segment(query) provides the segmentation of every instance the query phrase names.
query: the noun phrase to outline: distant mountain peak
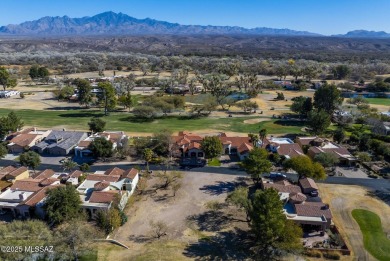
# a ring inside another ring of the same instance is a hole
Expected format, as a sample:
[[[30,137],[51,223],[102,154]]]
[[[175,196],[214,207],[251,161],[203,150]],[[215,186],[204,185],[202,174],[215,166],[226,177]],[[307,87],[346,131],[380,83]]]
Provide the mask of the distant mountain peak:
[[[139,19],[129,16],[120,12],[107,11],[91,17],[71,18],[67,16],[59,17],[60,16],[53,17],[47,16],[33,21],[29,21],[16,25],[9,25],[0,27],[0,34],[17,35],[45,36],[50,35],[54,36],[63,35],[129,35],[152,34],[165,34],[188,35],[210,34],[251,35],[268,35],[273,36],[277,35],[284,36],[320,36],[319,34],[303,31],[297,31],[289,29],[276,29],[263,27],[259,27],[250,29],[237,26],[218,26],[184,25],[163,21],[159,21],[151,18]]]
[[[375,31],[363,30],[359,29],[361,30],[356,30],[350,31],[345,34],[341,35],[333,35],[338,37],[357,38],[390,38],[390,34],[389,34],[384,31]]]

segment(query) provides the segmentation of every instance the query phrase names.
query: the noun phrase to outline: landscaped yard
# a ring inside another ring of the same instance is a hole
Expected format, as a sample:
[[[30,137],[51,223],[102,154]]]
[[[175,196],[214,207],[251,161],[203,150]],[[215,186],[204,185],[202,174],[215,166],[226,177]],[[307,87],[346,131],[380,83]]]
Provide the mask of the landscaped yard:
[[[366,98],[366,99],[370,104],[381,105],[386,105],[390,106],[390,99],[388,98]]]
[[[229,117],[212,117],[190,118],[186,116],[168,116],[157,118],[151,121],[144,121],[137,119],[126,113],[112,113],[108,116],[103,116],[102,110],[80,110],[58,111],[22,110],[14,110],[23,120],[26,126],[33,126],[43,128],[63,128],[75,130],[88,130],[87,124],[92,117],[100,117],[107,122],[107,130],[121,130],[127,132],[141,132],[151,133],[159,130],[166,129],[173,131],[187,130],[192,131],[212,130],[238,132],[241,133],[257,133],[259,129],[266,128],[269,134],[300,133],[303,126],[302,122],[271,119],[255,124],[248,124],[244,123],[245,120],[259,118],[255,116],[227,118]],[[7,114],[12,110],[4,109],[0,109],[0,117]]]
[[[208,166],[220,166],[221,164],[221,162],[216,158],[214,158],[208,161]]]
[[[362,209],[355,209],[352,211],[352,215],[359,225],[361,231],[363,235],[364,245],[368,252],[376,258],[381,261],[390,260],[390,239],[386,235],[383,230],[380,217],[376,214],[370,211]]]

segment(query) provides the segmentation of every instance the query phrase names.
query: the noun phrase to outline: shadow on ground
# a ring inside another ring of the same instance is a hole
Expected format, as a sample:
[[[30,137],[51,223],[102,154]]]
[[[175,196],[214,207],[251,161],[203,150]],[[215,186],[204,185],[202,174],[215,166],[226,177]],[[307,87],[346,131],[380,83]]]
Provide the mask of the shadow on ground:
[[[368,190],[367,195],[377,199],[381,200],[386,203],[386,204],[390,206],[390,190],[378,190],[374,191],[369,191]]]
[[[191,223],[195,224],[199,229],[200,231],[204,231],[213,232],[219,231],[228,227],[230,223],[233,219],[231,215],[230,214],[226,214],[219,210],[211,210],[200,214],[194,215],[187,217],[187,220]]]
[[[214,236],[206,237],[199,239],[199,241],[195,243],[189,244],[184,251],[183,254],[188,257],[197,260],[248,260],[250,256],[251,239],[247,231],[242,230],[235,228],[229,231],[219,232]]]
[[[219,195],[225,193],[229,193],[239,186],[245,186],[246,184],[245,182],[246,178],[244,177],[238,177],[236,180],[236,181],[229,182],[219,181],[215,184],[210,185],[206,185],[200,188],[200,190],[204,190],[205,193],[212,195]]]

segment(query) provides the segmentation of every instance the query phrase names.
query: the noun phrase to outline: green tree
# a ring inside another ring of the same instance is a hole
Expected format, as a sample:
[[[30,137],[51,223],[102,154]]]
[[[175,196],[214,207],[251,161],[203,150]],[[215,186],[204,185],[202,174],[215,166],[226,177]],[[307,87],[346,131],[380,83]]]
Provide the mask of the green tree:
[[[294,112],[299,113],[301,116],[306,117],[309,112],[312,111],[313,106],[312,104],[312,100],[310,97],[298,96],[300,97],[295,97],[291,106],[291,110]]]
[[[7,87],[14,87],[18,84],[17,83],[16,79],[11,78],[11,76],[7,69],[4,67],[0,67],[0,85],[2,85],[4,90],[5,91]]]
[[[38,153],[31,151],[30,151],[22,153],[19,157],[19,160],[22,165],[30,168],[34,170],[35,173],[36,168],[41,164],[41,160],[39,154],[36,154]]]
[[[252,142],[253,146],[256,147],[259,141],[259,136],[255,134],[251,133],[249,133],[248,136],[249,137],[251,142]]]
[[[358,159],[362,162],[367,162],[371,161],[371,157],[369,153],[365,152],[361,152],[357,153],[357,155]]]
[[[326,153],[322,153],[318,154],[314,157],[314,161],[318,162],[319,163],[324,167],[326,168],[331,167],[338,163],[339,163],[339,159],[332,153],[324,152]]]
[[[116,207],[112,207],[108,210],[103,210],[98,212],[97,215],[96,220],[98,227],[100,227],[107,235],[116,229],[121,226],[122,221],[120,212]]]
[[[70,171],[78,166],[79,165],[70,158],[67,158],[67,160],[66,158],[62,164],[62,167],[64,171]]]
[[[324,168],[319,163],[315,162],[314,162],[308,157],[303,155],[301,156],[294,157],[288,160],[284,163],[285,168],[289,168],[292,169],[298,173],[299,179],[302,178],[306,177],[311,178],[318,180],[322,180],[326,178],[326,174]]]
[[[132,112],[134,116],[138,117],[136,118],[149,119],[153,119],[156,115],[156,110],[154,107],[150,106],[136,106],[133,110]]]
[[[308,115],[308,125],[311,129],[311,132],[315,134],[320,134],[324,132],[330,125],[331,123],[330,116],[326,111],[322,110],[318,111],[311,111]]]
[[[20,117],[17,116],[14,111],[11,111],[7,116],[3,117],[0,118],[0,140],[3,140],[9,133],[10,132],[15,132],[23,128],[24,124]]]
[[[118,99],[118,102],[125,108],[129,109],[129,110],[137,104],[137,100],[136,100],[135,96],[133,96],[129,93],[121,95]]]
[[[93,133],[103,132],[105,130],[106,122],[103,120],[99,118],[95,117],[90,120],[90,122],[88,122],[89,130]]]
[[[267,129],[264,128],[260,130],[259,133],[259,137],[262,143],[261,146],[262,148],[264,145],[264,141],[267,135]]]
[[[256,237],[255,245],[256,259],[261,260],[273,260],[284,253],[296,253],[302,250],[302,244],[300,239],[303,233],[300,227],[292,221],[286,219],[286,217],[282,212],[283,204],[277,191],[273,189],[269,189],[265,190],[257,190],[253,196],[251,201],[250,220],[251,218],[250,226]]]
[[[148,173],[149,171],[149,162],[152,161],[154,153],[153,150],[149,149],[150,148],[145,148],[143,152],[143,156],[145,161],[146,161],[146,167]]]
[[[332,73],[333,72],[335,78],[340,80],[345,78],[351,73],[351,69],[346,65],[339,65],[332,69]]]
[[[47,79],[50,74],[47,68],[45,67],[40,67],[37,65],[32,65],[34,66],[30,67],[29,74],[32,80],[40,80]]]
[[[342,143],[344,140],[346,136],[344,130],[341,128],[336,129],[333,133],[333,137],[334,141],[336,141],[338,143]]]
[[[107,158],[112,156],[113,154],[113,143],[109,140],[103,137],[97,137],[92,141],[88,147],[88,148],[96,157],[101,158]]]
[[[244,210],[246,214],[246,221],[249,222],[250,220],[251,202],[248,195],[249,189],[246,187],[241,186],[237,188],[232,192],[228,194],[226,201],[230,204],[234,205],[240,209]]]
[[[79,166],[80,171],[85,172],[83,173],[88,172],[90,171],[90,165],[88,163],[84,163],[80,165]]]
[[[268,153],[265,149],[261,148],[254,148],[254,149],[250,151],[248,157],[244,159],[241,163],[241,165],[245,170],[247,173],[251,175],[251,177],[256,184],[258,184],[261,178],[262,174],[267,173],[271,171],[272,164],[268,159]]]
[[[48,222],[57,225],[62,223],[66,221],[70,221],[80,217],[82,209],[81,208],[81,203],[80,196],[75,187],[71,185],[67,185],[65,186],[57,187],[49,190],[46,192],[47,196],[43,206],[44,210],[46,211]]]
[[[7,148],[4,144],[0,143],[0,158],[3,158],[8,152]]]
[[[78,100],[80,105],[84,105],[88,108],[90,105],[92,101],[92,89],[91,85],[89,81],[85,79],[77,79],[75,80],[74,80],[73,84],[77,86],[78,94]]]
[[[117,103],[117,99],[115,90],[111,83],[107,82],[101,82],[98,84],[98,88],[101,89],[102,93],[98,95],[98,99],[99,103],[103,106],[105,114],[106,115],[108,115],[108,112],[116,108]]]
[[[341,96],[341,91],[337,89],[337,86],[332,84],[333,85],[325,84],[317,89],[314,94],[314,107],[318,110],[323,110],[329,114],[331,115],[337,108],[342,103],[343,99]]]
[[[201,148],[205,154],[205,156],[208,160],[209,159],[215,158],[221,155],[223,148],[222,142],[220,141],[219,137],[215,136],[206,136],[201,142]]]

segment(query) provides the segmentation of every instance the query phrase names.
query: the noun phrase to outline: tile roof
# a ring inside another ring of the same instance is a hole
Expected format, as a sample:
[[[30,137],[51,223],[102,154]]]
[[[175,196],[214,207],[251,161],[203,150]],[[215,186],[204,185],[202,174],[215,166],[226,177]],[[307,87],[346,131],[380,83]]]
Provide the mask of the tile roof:
[[[323,215],[328,219],[332,219],[332,215],[330,209],[323,203],[317,204],[319,203],[314,204],[307,202],[305,202],[301,204],[294,204],[295,209],[298,216],[316,217],[320,217]]]
[[[54,178],[45,178],[47,179],[43,179],[39,184],[39,185],[44,186],[48,186],[54,183],[59,181],[58,179]]]
[[[61,131],[53,130],[48,136],[45,140],[35,145],[35,147],[41,148],[41,149],[58,147],[66,150],[70,149],[78,144],[82,139],[86,138],[87,134],[85,132],[69,131]]]
[[[28,171],[27,167],[21,166],[23,167],[20,167],[9,173],[6,175],[9,175],[13,177],[16,177],[27,171]]]
[[[289,156],[290,158],[302,155],[304,155],[304,154],[300,146],[296,143],[291,143],[293,144],[279,144],[277,148],[277,153],[280,155]]]
[[[80,147],[88,148],[87,147],[93,142],[90,140],[82,140],[84,141],[80,141],[77,146]]]
[[[111,168],[105,171],[104,175],[116,176],[120,176],[123,175],[124,171],[124,170],[117,167],[113,167],[115,168]]]
[[[93,191],[89,199],[89,202],[94,203],[111,203],[114,199],[115,196],[119,194],[119,191]]]
[[[274,183],[263,183],[265,189],[275,188],[278,192],[289,193],[299,193],[301,192],[301,188],[300,187],[295,185],[291,185],[285,186],[280,184]]]
[[[24,202],[24,205],[30,206],[34,206],[46,197],[46,193],[48,190],[56,187],[60,185],[55,185],[53,186],[49,186],[45,187],[38,191],[29,198]]]
[[[52,177],[55,173],[54,170],[50,169],[47,169],[43,171],[38,174],[39,175],[34,176],[34,179],[44,179]]]
[[[103,190],[108,187],[109,187],[110,183],[106,181],[100,181],[94,184],[94,189],[97,190]]]
[[[120,177],[121,176],[116,176],[100,174],[89,174],[88,176],[87,174],[86,180],[101,181],[115,182],[119,181]]]
[[[250,151],[254,148],[253,147],[252,145],[245,142],[246,143],[242,143],[238,148],[239,149],[237,149],[240,154],[242,154]]]
[[[302,145],[303,146],[311,145],[309,144],[317,138],[316,136],[314,137],[297,137],[296,142]]]
[[[0,170],[0,176],[4,176],[15,170],[16,170],[16,168],[12,166],[8,166],[3,168]]]
[[[312,188],[316,190],[318,190],[318,187],[314,180],[310,178],[303,178],[298,180],[299,184],[303,189]]]
[[[35,179],[28,178],[30,179],[17,180],[11,187],[11,189],[16,190],[16,189],[20,190],[29,191],[33,192],[38,191],[43,188],[38,184],[43,180]]]
[[[138,170],[134,168],[132,168],[127,170],[126,170],[122,176],[122,178],[125,178],[134,179],[138,173]]]
[[[221,136],[219,137],[222,143],[230,142],[232,147],[234,147],[238,148],[244,143],[251,144],[250,138],[248,137],[233,137]]]
[[[37,136],[40,136],[37,134],[21,134],[17,136],[10,140],[10,143],[14,143],[15,144],[19,146],[24,147],[29,146],[34,140]],[[12,144],[9,144],[9,145],[10,146]]]
[[[77,170],[73,171],[72,173],[70,173],[69,177],[73,178],[77,178],[81,176],[82,174],[83,176],[83,172],[79,170]]]
[[[200,149],[201,147],[201,143],[197,142],[190,142],[190,144],[188,146],[188,150],[193,149]]]
[[[291,193],[289,197],[290,197],[291,200],[300,202],[304,202],[307,198],[305,195],[299,192],[297,193],[293,192],[295,193]]]

